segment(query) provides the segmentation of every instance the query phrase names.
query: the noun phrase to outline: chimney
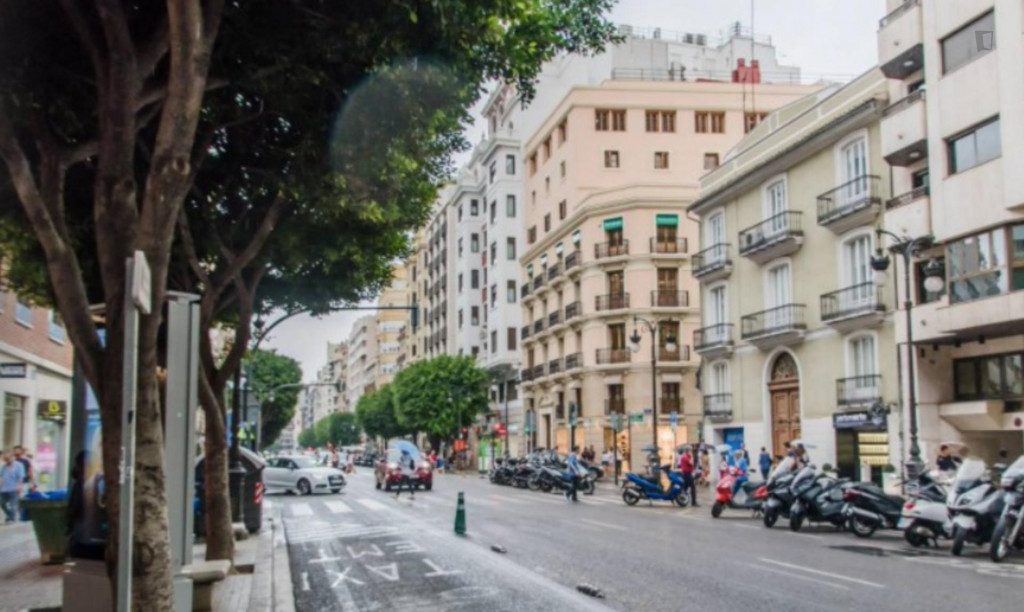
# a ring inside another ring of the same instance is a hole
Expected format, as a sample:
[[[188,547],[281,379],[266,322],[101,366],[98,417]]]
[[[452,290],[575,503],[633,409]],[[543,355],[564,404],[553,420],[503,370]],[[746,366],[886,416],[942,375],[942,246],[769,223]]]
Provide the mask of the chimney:
[[[741,58],[737,60],[737,67],[732,72],[732,83],[749,83],[760,84],[761,78],[759,67],[759,61],[755,59],[751,61],[751,66],[746,66],[745,59]]]

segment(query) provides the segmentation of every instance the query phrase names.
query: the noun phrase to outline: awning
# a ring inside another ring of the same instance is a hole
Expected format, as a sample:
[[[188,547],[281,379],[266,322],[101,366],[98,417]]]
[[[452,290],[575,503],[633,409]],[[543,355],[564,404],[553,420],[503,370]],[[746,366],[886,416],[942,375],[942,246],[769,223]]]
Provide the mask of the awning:
[[[674,214],[656,214],[656,226],[661,227],[663,226],[668,227],[674,227],[678,226],[678,215]]]
[[[616,218],[608,219],[604,220],[603,225],[604,231],[611,231],[622,230],[624,225],[622,216]]]
[[[563,244],[564,243],[560,242],[555,245],[555,251],[556,255],[561,256],[563,253]]]
[[[579,229],[574,230],[574,231],[572,235],[572,239],[573,243],[577,245],[580,244],[581,240],[581,230]]]
[[[547,264],[547,254],[545,253],[543,254],[542,254],[540,258],[541,266],[546,266]]]

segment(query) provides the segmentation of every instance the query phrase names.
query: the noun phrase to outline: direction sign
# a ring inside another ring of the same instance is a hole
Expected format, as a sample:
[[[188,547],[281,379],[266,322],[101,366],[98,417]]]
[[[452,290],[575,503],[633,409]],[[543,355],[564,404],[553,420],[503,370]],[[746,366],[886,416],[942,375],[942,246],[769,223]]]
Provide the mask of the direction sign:
[[[678,425],[678,412],[674,411],[670,413],[670,424],[672,428],[676,428]]]
[[[135,251],[132,269],[133,275],[132,286],[132,299],[138,309],[144,314],[149,314],[151,311],[151,272],[145,254],[141,251]]]
[[[642,424],[644,420],[644,415],[640,413],[634,414],[629,414],[629,423],[638,423]]]

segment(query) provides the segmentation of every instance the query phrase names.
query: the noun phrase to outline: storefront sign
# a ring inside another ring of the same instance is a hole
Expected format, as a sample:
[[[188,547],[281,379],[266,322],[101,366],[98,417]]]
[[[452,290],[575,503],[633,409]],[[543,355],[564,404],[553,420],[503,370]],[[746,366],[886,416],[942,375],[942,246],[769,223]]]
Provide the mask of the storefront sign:
[[[23,363],[0,363],[0,378],[25,378],[27,375],[27,364]]]
[[[886,429],[887,425],[887,416],[883,413],[879,413],[875,414],[868,411],[857,411],[855,412],[847,412],[837,413],[833,415],[833,420],[834,428],[838,430],[875,430]]]
[[[42,400],[37,403],[37,418],[41,420],[47,420],[62,423],[66,420],[67,414],[67,402],[55,400]]]
[[[644,421],[644,415],[641,413],[634,414],[629,414],[629,422],[636,424],[642,424]]]

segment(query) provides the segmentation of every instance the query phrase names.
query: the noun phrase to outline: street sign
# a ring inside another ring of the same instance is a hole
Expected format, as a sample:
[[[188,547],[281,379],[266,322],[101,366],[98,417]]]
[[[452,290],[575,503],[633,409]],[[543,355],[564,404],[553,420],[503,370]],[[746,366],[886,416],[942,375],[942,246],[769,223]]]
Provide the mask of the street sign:
[[[651,408],[645,408],[643,412],[643,414],[648,415],[652,415],[653,413],[653,409]]]
[[[678,413],[674,411],[670,413],[670,424],[672,428],[676,428],[678,425]]]
[[[25,378],[27,375],[27,363],[21,363],[9,362],[7,363],[0,363],[0,378]]]
[[[141,251],[135,251],[134,258],[132,288],[132,300],[138,308],[143,314],[149,314],[151,311],[151,272],[145,254]]]
[[[644,415],[640,413],[634,414],[629,414],[629,422],[636,424],[642,424],[644,420]]]

